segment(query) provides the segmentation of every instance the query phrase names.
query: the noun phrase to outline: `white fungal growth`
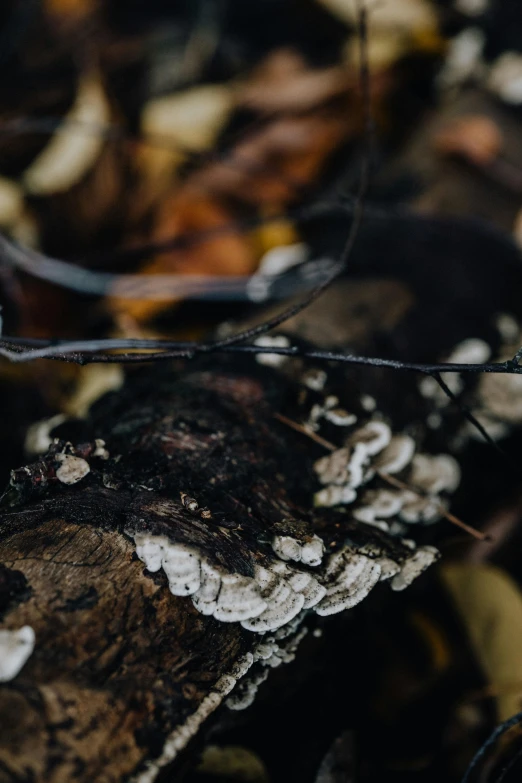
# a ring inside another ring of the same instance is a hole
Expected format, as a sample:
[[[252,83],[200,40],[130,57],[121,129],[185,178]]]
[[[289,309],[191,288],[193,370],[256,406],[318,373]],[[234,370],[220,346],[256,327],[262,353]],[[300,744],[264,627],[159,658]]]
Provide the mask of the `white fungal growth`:
[[[294,560],[292,561],[300,561],[302,548],[300,542],[296,539],[290,536],[284,535],[275,535],[272,541],[272,547],[276,555],[284,561]]]
[[[411,464],[411,472],[409,478],[409,483],[431,494],[437,494],[443,491],[453,492],[459,486],[461,473],[459,466],[456,460],[451,456],[444,454],[439,455],[417,454],[413,457]]]
[[[315,508],[324,507],[328,508],[352,503],[356,499],[357,495],[356,490],[348,486],[341,487],[339,486],[331,485],[314,494],[313,500]]]
[[[295,592],[303,595],[304,599],[303,608],[308,609],[313,607],[323,598],[326,593],[326,588],[318,582],[316,578],[307,572],[295,571],[288,581],[290,585]]]
[[[377,470],[390,474],[396,474],[403,470],[412,460],[415,450],[415,443],[413,438],[403,434],[393,436],[389,444],[378,454],[373,462],[373,467]]]
[[[356,488],[362,483],[364,473],[363,469],[368,460],[368,452],[365,444],[356,443],[354,447],[345,447],[337,450],[317,461],[314,465],[314,469],[318,476],[319,480],[322,484],[331,484],[339,486],[346,486]]]
[[[322,404],[317,403],[312,406],[308,420],[305,426],[313,431],[319,430],[319,421],[323,418],[328,416],[330,411],[337,408],[339,405],[339,400],[337,396],[329,395],[324,400]]]
[[[451,363],[460,364],[482,364],[488,361],[491,355],[491,350],[489,346],[484,340],[477,338],[469,338],[457,344],[446,360]],[[422,396],[432,399],[442,407],[446,407],[451,401],[434,377],[424,377],[419,383],[419,390]],[[464,383],[461,377],[455,373],[442,373],[441,377],[452,393],[456,395],[460,394],[464,388]]]
[[[496,319],[496,327],[502,339],[505,343],[514,343],[519,342],[520,334],[520,328],[515,318],[507,313],[500,313]]]
[[[268,604],[260,595],[259,588],[254,579],[238,574],[231,574],[225,573],[221,577],[222,581],[221,588],[213,615],[218,620],[225,622],[241,622],[261,615],[267,608]]]
[[[295,659],[297,649],[301,641],[308,632],[307,628],[302,628],[292,636],[288,638],[280,638],[276,635],[266,637],[255,649],[253,654],[254,662],[260,664],[257,670],[248,674],[234,691],[231,697],[226,702],[228,707],[233,710],[241,710],[247,708],[253,703],[259,687],[268,677],[271,668],[275,668],[283,664],[289,663]]]
[[[390,558],[383,556],[380,557],[375,560],[379,565],[381,570],[380,577],[380,581],[388,580],[393,577],[400,572],[401,568],[399,564]]]
[[[414,492],[404,492],[404,502],[400,512],[400,519],[405,522],[410,523],[431,523],[439,520],[445,509],[441,500],[435,497],[423,497]]]
[[[132,778],[132,783],[153,783],[162,769],[173,761],[180,752],[196,734],[203,723],[223,702],[239,681],[243,678],[250,668],[254,660],[252,653],[247,653],[237,661],[228,674],[224,675],[218,679],[208,694],[201,702],[196,710],[179,726],[167,737],[160,756],[149,763],[147,768]]]
[[[391,579],[391,590],[400,591],[407,587],[434,562],[439,558],[439,552],[435,547],[429,546],[423,546],[415,550],[411,557],[406,560],[398,574]]]
[[[376,489],[365,492],[361,499],[361,506],[353,511],[353,516],[360,521],[372,524],[379,520],[395,516],[401,510],[404,500],[403,493],[386,489]]]
[[[345,427],[356,423],[357,418],[354,414],[349,412],[342,408],[335,408],[328,410],[324,413],[324,418],[331,423],[337,426]]]
[[[284,625],[298,615],[303,607],[305,599],[303,594],[295,592],[287,582],[280,580],[277,588],[271,596],[269,605],[263,612],[256,617],[242,621],[241,624],[245,629],[261,633],[274,630]]]
[[[101,459],[105,460],[109,459],[110,454],[106,448],[106,442],[102,439],[95,439],[95,449],[93,452],[93,457],[97,457]]]
[[[479,393],[487,414],[493,417],[512,424],[520,424],[522,420],[522,375],[514,374],[505,374],[501,376],[492,373],[480,378]]]
[[[303,373],[300,380],[302,384],[311,390],[319,392],[324,388],[327,380],[327,375],[324,370],[317,368],[312,368]]]
[[[221,572],[205,559],[201,560],[201,580],[199,589],[192,595],[192,600],[195,607],[198,611],[205,615],[212,615],[216,609],[217,605],[217,600],[221,586]]]
[[[326,588],[326,596],[314,607],[318,615],[325,616],[334,614],[354,606],[364,599],[379,580],[381,572],[381,568],[378,562],[367,557],[345,549],[331,556],[326,571],[324,581]]]
[[[254,342],[255,346],[264,347],[286,348],[290,347],[290,341],[285,335],[260,335]],[[287,356],[274,353],[260,353],[255,356],[257,362],[263,365],[278,368],[287,362],[289,357]]]
[[[301,562],[312,567],[320,565],[325,551],[324,543],[321,538],[316,535],[313,535],[310,540],[302,544],[301,551]]]
[[[162,565],[163,551],[163,546],[168,546],[167,538],[155,536],[145,533],[139,533],[134,536],[136,547],[136,553],[138,557],[145,565],[148,571],[153,572],[159,571]]]
[[[347,443],[356,447],[364,447],[365,455],[372,456],[377,454],[390,444],[392,434],[390,428],[385,422],[377,420],[371,420],[350,435]]]
[[[316,566],[320,564],[325,550],[324,543],[318,536],[314,535],[307,541],[301,542],[291,536],[283,535],[275,535],[272,541],[272,547],[274,552],[281,560],[290,561],[302,562],[307,565]]]
[[[72,485],[78,482],[86,476],[90,471],[90,467],[87,461],[82,458],[62,453],[55,456],[56,461],[61,463],[60,467],[56,470],[56,476],[59,481],[67,485]]]
[[[35,633],[31,626],[26,625],[17,630],[12,630],[0,629],[0,683],[9,682],[17,676],[33,652],[35,644]]]
[[[491,355],[491,350],[489,345],[484,340],[477,338],[468,338],[458,344],[453,350],[448,359],[449,362],[460,364],[481,364],[487,362]]]
[[[171,593],[178,596],[191,595],[199,589],[201,582],[201,572],[200,559],[196,551],[183,544],[171,543],[167,542],[162,545],[162,567],[167,576]]]
[[[330,556],[323,570],[315,574],[297,567],[282,559],[278,559],[265,565],[256,564],[253,577],[228,572],[212,564],[206,557],[187,545],[169,541],[165,536],[153,536],[147,533],[138,533],[134,536],[138,556],[150,571],[158,571],[162,566],[167,576],[171,592],[179,596],[191,596],[195,609],[222,622],[238,622],[249,631],[265,634],[272,631],[279,640],[295,632],[306,612],[312,609],[321,615],[330,615],[352,607],[362,601],[379,580],[393,579],[394,589],[402,589],[436,557],[436,550],[426,546],[418,557],[415,552],[402,568],[392,559],[380,554],[379,549],[369,553],[372,557],[347,547]],[[301,561],[306,565],[320,565],[324,555],[324,542],[315,535],[299,544]],[[394,494],[381,489],[381,497],[375,501],[382,515],[391,512],[391,506],[397,502]],[[259,657],[266,657],[269,666],[279,665],[281,652],[275,652],[265,645],[259,648]],[[373,524],[385,525],[385,521],[377,520]],[[294,538],[280,536],[295,542]],[[283,543],[283,554],[287,553]]]
[[[227,700],[225,705],[230,709],[236,711],[242,710],[250,707],[253,703],[257,694],[259,686],[267,680],[270,672],[269,668],[260,668],[260,669],[243,680],[234,690]]]

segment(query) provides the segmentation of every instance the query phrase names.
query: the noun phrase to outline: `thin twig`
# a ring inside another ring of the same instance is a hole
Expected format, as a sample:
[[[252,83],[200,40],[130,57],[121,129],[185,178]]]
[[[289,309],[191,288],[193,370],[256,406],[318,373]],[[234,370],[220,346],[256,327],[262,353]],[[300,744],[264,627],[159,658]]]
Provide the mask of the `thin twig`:
[[[292,420],[282,414],[275,412],[274,417],[296,431],[305,435],[320,445],[331,451],[335,451],[338,447],[332,443],[318,435],[307,427]]]
[[[504,459],[508,460],[507,455],[489,434],[485,428],[477,419],[473,414],[460,400],[449,387],[442,378],[438,371],[432,374],[434,378],[448,398],[453,401],[463,415],[481,435],[489,445],[491,445],[497,452],[501,454]],[[506,366],[510,366],[511,362],[505,362]]]
[[[486,741],[477,752],[473,758],[463,778],[462,783],[471,783],[473,774],[476,769],[488,750],[496,744],[497,740],[511,728],[522,722],[522,711],[517,713],[507,720],[501,723],[492,733]]]
[[[0,355],[14,362],[25,362],[42,358],[81,363],[125,363],[170,360],[174,358],[193,358],[202,345],[216,353],[273,354],[292,357],[415,372],[432,375],[439,373],[471,373],[522,374],[522,366],[513,366],[508,362],[481,364],[437,363],[419,363],[319,350],[306,350],[295,346],[285,347],[249,345],[233,345],[217,346],[211,343],[185,342],[160,339],[112,338],[81,340],[52,340],[25,338],[5,335],[0,341]],[[103,351],[126,349],[137,351],[133,353],[108,354]],[[158,353],[152,353],[152,349],[157,349]],[[24,347],[32,349],[23,352]],[[137,352],[141,347],[144,352]]]
[[[462,529],[475,538],[479,540],[490,540],[490,536],[474,528],[461,520],[453,514],[446,510],[443,505],[438,503],[437,507],[440,514],[454,525]],[[377,474],[385,481],[396,488],[411,491],[421,497],[428,498],[432,498],[429,494],[417,487],[410,485],[383,471],[378,470]]]

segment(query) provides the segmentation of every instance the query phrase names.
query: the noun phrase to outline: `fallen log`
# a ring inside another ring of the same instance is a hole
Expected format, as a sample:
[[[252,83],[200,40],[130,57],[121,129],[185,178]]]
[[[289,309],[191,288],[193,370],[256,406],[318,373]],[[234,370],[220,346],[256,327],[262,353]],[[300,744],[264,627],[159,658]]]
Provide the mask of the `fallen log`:
[[[119,393],[109,394],[95,405],[87,422],[60,425],[47,452],[37,461],[14,471],[1,503],[1,551],[0,594],[3,612],[0,671],[7,672],[0,688],[0,781],[160,781],[193,761],[192,741],[201,741],[215,711],[227,700],[233,709],[248,706],[270,669],[292,659],[307,627],[362,601],[372,590],[403,589],[438,557],[435,548],[403,540],[404,518],[442,512],[437,503],[458,484],[458,469],[452,457],[417,454],[415,438],[393,431],[393,422],[369,408],[359,389],[346,387],[341,401],[333,382],[321,368],[304,368],[298,359],[274,370],[265,365],[278,357],[260,359],[199,360],[190,366],[139,370]],[[431,497],[392,488],[384,480],[387,473],[431,487]],[[335,441],[328,451],[316,428]],[[67,428],[75,434],[75,445],[68,439]]]

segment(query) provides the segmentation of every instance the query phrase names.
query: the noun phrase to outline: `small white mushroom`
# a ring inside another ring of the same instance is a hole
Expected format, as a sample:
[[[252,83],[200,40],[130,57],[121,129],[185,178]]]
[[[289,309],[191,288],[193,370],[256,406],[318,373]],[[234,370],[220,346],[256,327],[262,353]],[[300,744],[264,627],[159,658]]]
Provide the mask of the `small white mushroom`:
[[[348,445],[364,447],[365,455],[374,456],[388,446],[391,440],[391,432],[390,428],[385,422],[377,420],[371,420],[351,434],[348,440]]]
[[[374,469],[382,471],[389,474],[394,474],[400,472],[410,463],[415,451],[415,441],[410,437],[406,435],[394,435],[390,442],[375,458],[373,462]]]
[[[349,486],[340,487],[340,486],[330,485],[314,494],[313,501],[315,507],[333,507],[339,505],[352,503],[356,499],[357,495],[356,490]]]
[[[267,609],[267,602],[261,597],[258,586],[252,578],[236,574],[223,574],[221,589],[217,601],[217,606],[213,613],[215,619],[225,622],[239,622],[256,617]]]
[[[324,415],[325,419],[334,425],[343,427],[352,425],[357,421],[357,417],[352,413],[350,413],[344,409],[336,407],[326,411]]]
[[[320,565],[325,551],[325,545],[321,538],[314,534],[310,540],[302,544],[301,549],[301,562],[307,565],[314,567]]]
[[[181,596],[191,595],[199,589],[201,582],[201,574],[200,559],[198,555],[195,551],[183,544],[172,543],[168,542],[163,547],[162,565],[169,582],[169,589],[174,595]]]
[[[324,388],[327,380],[327,375],[324,370],[317,368],[312,368],[303,373],[300,379],[302,384],[311,390],[319,392]]]
[[[96,447],[93,453],[93,457],[98,457],[104,460],[109,459],[110,455],[106,447],[106,442],[102,439],[96,439],[95,442]]]
[[[338,396],[330,395],[327,396],[322,404],[317,403],[312,406],[306,426],[313,431],[315,431],[320,428],[318,422],[331,410],[336,408],[339,404]]]
[[[520,338],[520,328],[518,322],[509,313],[500,313],[496,319],[496,327],[503,341],[509,344],[519,342]]]
[[[401,591],[407,587],[434,562],[439,558],[439,552],[435,547],[429,546],[424,546],[418,548],[411,557],[406,560],[398,574],[392,578],[390,585],[393,591]]]
[[[4,629],[0,630],[0,683],[5,683],[15,678],[21,670],[34,650],[35,642],[35,633],[31,626],[26,625],[17,630],[8,630]]]
[[[63,483],[67,485],[72,485],[78,482],[86,476],[90,471],[89,463],[84,459],[70,455],[64,454],[56,454],[55,459],[62,464],[56,471],[56,477]]]
[[[293,560],[294,561],[300,561],[302,549],[299,541],[291,536],[283,535],[275,535],[272,541],[272,549],[278,557],[285,561]]]
[[[164,537],[151,535],[147,533],[137,533],[134,537],[136,548],[136,553],[138,557],[145,565],[148,571],[153,572],[159,571],[162,565],[163,549],[163,545],[167,545],[167,539]]]
[[[501,421],[516,424],[522,423],[522,374],[509,374],[497,375],[492,373],[480,378],[479,393],[487,414],[491,414],[493,418],[497,418]]]
[[[362,483],[364,474],[364,467],[367,461],[368,452],[365,444],[360,443],[356,443],[354,447],[346,447],[336,450],[330,454],[316,461],[314,465],[314,469],[318,476],[319,480],[322,484],[331,484],[356,488]]]
[[[370,524],[380,519],[385,519],[394,516],[400,511],[403,504],[404,497],[404,493],[385,489],[378,489],[366,491],[361,498],[361,507],[353,511],[353,516],[359,520]]]
[[[481,364],[487,362],[491,355],[491,348],[484,340],[477,338],[468,338],[459,343],[452,351],[448,358],[449,362],[460,364]]]
[[[347,448],[343,448],[335,451],[330,454],[323,457],[316,461],[313,467],[318,476],[319,480],[322,484],[336,484],[341,485],[346,483],[347,479],[347,467],[351,454],[351,450]]]
[[[444,491],[452,492],[457,488],[460,482],[460,469],[456,460],[451,456],[444,454],[439,455],[417,454],[413,457],[411,464],[412,468],[409,480],[411,484],[428,492],[434,494]]]

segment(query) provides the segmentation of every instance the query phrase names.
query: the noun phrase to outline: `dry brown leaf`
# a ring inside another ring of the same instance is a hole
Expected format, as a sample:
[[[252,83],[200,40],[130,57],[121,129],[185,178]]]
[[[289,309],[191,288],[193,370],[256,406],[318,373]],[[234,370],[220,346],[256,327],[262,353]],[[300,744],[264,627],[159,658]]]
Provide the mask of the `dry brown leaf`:
[[[497,123],[492,119],[484,115],[470,115],[456,118],[451,122],[442,127],[436,134],[434,140],[434,148],[439,154],[450,155],[457,155],[466,158],[476,165],[486,165],[496,158],[501,152],[503,144],[502,133]]]
[[[49,142],[26,170],[21,178],[24,186],[31,195],[46,196],[67,190],[76,183],[89,171],[96,161],[104,145],[103,137],[97,129],[110,123],[111,115],[110,109],[98,72],[93,71],[83,75],[80,79],[75,103],[65,119],[66,123],[56,131]]]
[[[309,67],[299,53],[291,49],[280,49],[269,54],[244,85],[238,89],[237,97],[239,103],[251,109],[262,112],[296,112],[308,110],[346,91],[354,86],[353,79],[345,69],[338,67],[315,69]]]
[[[178,167],[186,158],[188,151],[201,153],[211,148],[219,132],[225,123],[234,105],[233,89],[228,85],[201,85],[184,91],[150,100],[143,108],[141,119],[141,129],[144,137],[153,143],[140,147],[137,156],[137,163],[140,173],[149,181],[156,191],[164,184],[171,184]]]
[[[349,100],[335,111],[323,111],[303,116],[281,117],[237,144],[227,160],[209,165],[193,179],[202,188],[206,187],[209,191],[236,198],[251,204],[260,205],[283,206],[299,195],[301,189],[315,181],[326,161],[342,143],[350,140],[358,130],[359,120],[350,110]]]
[[[227,232],[217,234],[186,248],[159,255],[151,263],[144,266],[141,271],[149,275],[174,274],[239,276],[252,274],[257,264],[257,258],[247,239],[240,233]],[[158,214],[152,240],[159,241],[184,235],[218,229],[234,222],[234,215],[220,203],[201,192],[194,191],[181,195],[175,195],[164,201]],[[125,313],[138,323],[144,323],[176,302],[171,295],[164,300],[133,300],[114,297],[108,300],[108,308],[115,314]]]

